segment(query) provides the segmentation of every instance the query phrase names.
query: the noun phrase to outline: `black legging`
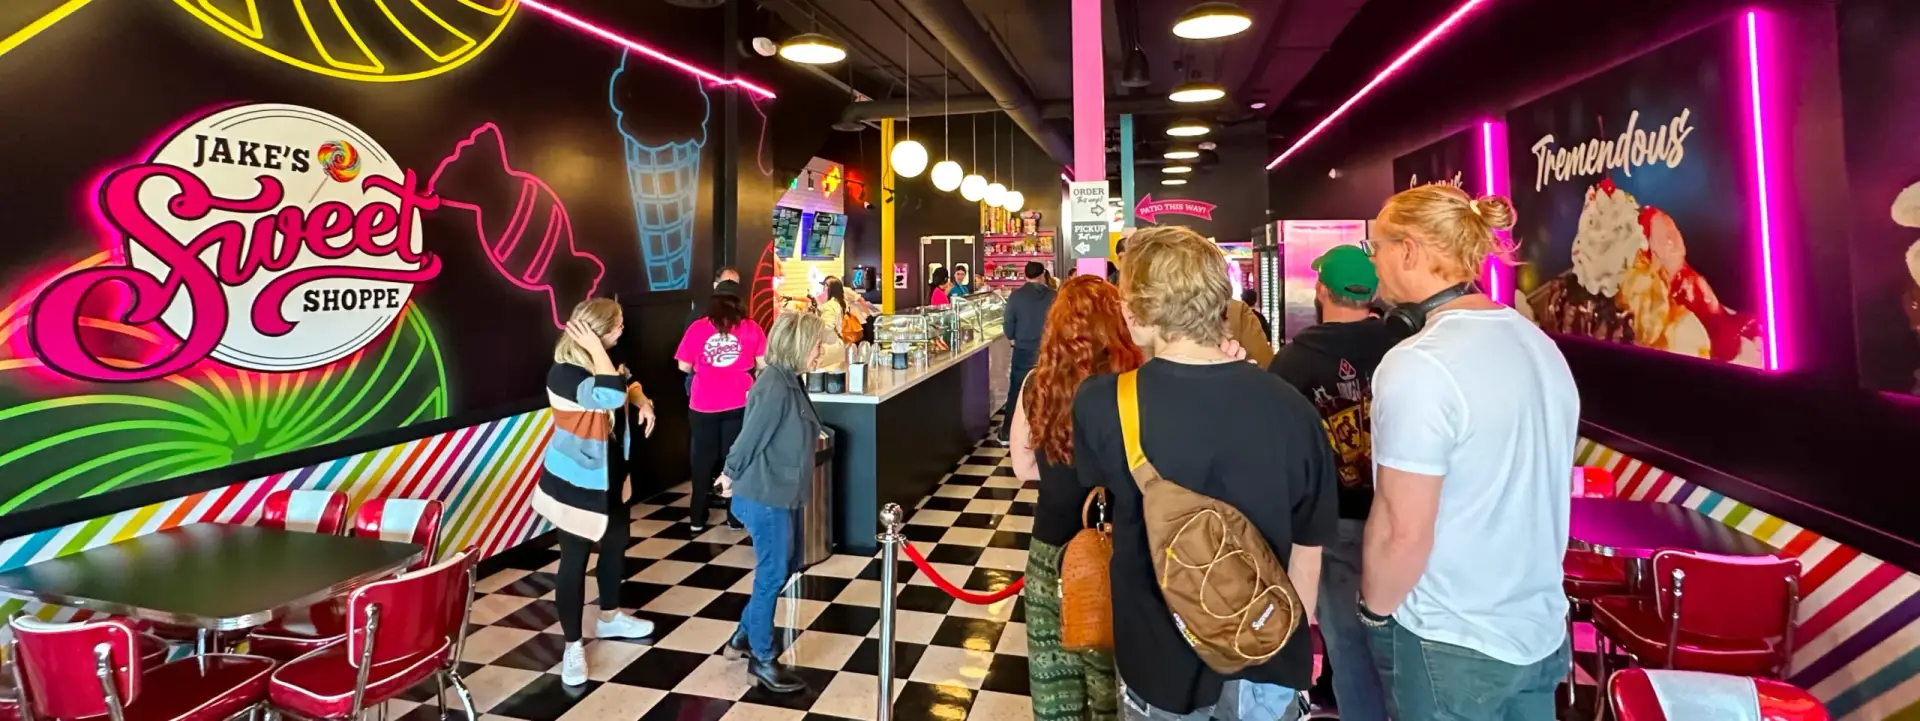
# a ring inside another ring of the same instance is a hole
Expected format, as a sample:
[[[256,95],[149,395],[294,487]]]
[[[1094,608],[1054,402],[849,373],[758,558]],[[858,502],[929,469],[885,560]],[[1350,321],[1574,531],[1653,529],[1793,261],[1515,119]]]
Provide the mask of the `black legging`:
[[[722,472],[726,456],[739,435],[744,417],[744,408],[714,413],[690,411],[691,451],[691,483],[690,524],[705,527],[709,518],[709,506],[712,485]]]
[[[594,544],[591,540],[559,530],[560,560],[555,595],[565,640],[571,643],[582,639],[581,625],[584,596],[586,565]],[[599,606],[604,612],[620,609],[619,596],[621,584],[624,579],[623,561],[629,542],[629,519],[619,515],[609,516],[606,530],[600,542],[601,551],[598,564]]]

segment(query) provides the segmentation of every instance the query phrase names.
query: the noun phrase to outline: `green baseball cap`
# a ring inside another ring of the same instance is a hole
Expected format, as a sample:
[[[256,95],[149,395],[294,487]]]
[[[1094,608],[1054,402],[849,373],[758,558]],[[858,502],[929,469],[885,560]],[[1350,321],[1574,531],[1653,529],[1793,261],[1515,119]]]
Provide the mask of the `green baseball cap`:
[[[1314,261],[1311,266],[1318,274],[1318,281],[1336,295],[1353,300],[1371,300],[1378,286],[1378,275],[1373,261],[1362,248],[1352,245],[1339,245],[1327,251]]]

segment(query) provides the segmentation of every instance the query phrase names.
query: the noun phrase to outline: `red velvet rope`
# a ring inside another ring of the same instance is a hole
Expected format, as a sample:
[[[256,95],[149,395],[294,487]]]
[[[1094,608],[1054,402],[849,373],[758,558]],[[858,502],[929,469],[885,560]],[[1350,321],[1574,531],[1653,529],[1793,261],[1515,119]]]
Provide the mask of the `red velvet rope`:
[[[990,593],[975,593],[959,588],[940,575],[911,543],[903,540],[902,545],[907,555],[920,570],[927,575],[938,588],[957,599],[978,605],[987,605],[1003,600],[1020,592],[1024,585],[1024,576],[1001,590]]]

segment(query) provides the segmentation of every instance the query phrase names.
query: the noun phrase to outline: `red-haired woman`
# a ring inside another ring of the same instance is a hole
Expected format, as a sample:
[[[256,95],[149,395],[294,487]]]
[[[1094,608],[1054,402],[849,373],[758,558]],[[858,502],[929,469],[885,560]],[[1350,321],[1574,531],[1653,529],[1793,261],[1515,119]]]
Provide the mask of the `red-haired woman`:
[[[1089,376],[1134,370],[1147,359],[1134,342],[1124,321],[1120,291],[1101,277],[1082,275],[1063,282],[1047,317],[1037,363],[1027,378],[1011,421],[1010,450],[1017,477],[1040,482],[1027,568],[1025,589],[1031,696],[1035,721],[1078,721],[1083,718],[1112,719],[1118,715],[1118,696],[1111,653],[1071,653],[1060,648],[1060,564],[1064,546],[1082,526],[1081,510],[1088,491],[1079,483],[1074,469],[1072,410],[1075,392]]]

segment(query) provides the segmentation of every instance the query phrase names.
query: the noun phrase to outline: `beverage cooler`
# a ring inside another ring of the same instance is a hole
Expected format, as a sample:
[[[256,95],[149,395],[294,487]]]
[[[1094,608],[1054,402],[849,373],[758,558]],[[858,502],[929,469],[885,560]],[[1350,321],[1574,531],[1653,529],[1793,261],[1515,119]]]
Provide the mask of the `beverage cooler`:
[[[1251,233],[1254,274],[1254,283],[1259,292],[1260,306],[1258,310],[1271,321],[1269,325],[1269,342],[1277,346],[1281,344],[1285,335],[1283,325],[1279,320],[1283,318],[1282,314],[1284,289],[1282,273],[1284,251],[1279,222],[1265,224]]]
[[[1284,220],[1267,224],[1254,235],[1255,264],[1259,271],[1263,310],[1272,321],[1276,344],[1290,341],[1297,333],[1318,321],[1315,303],[1317,274],[1311,264],[1328,250],[1338,245],[1358,245],[1366,236],[1371,222],[1363,220]]]

